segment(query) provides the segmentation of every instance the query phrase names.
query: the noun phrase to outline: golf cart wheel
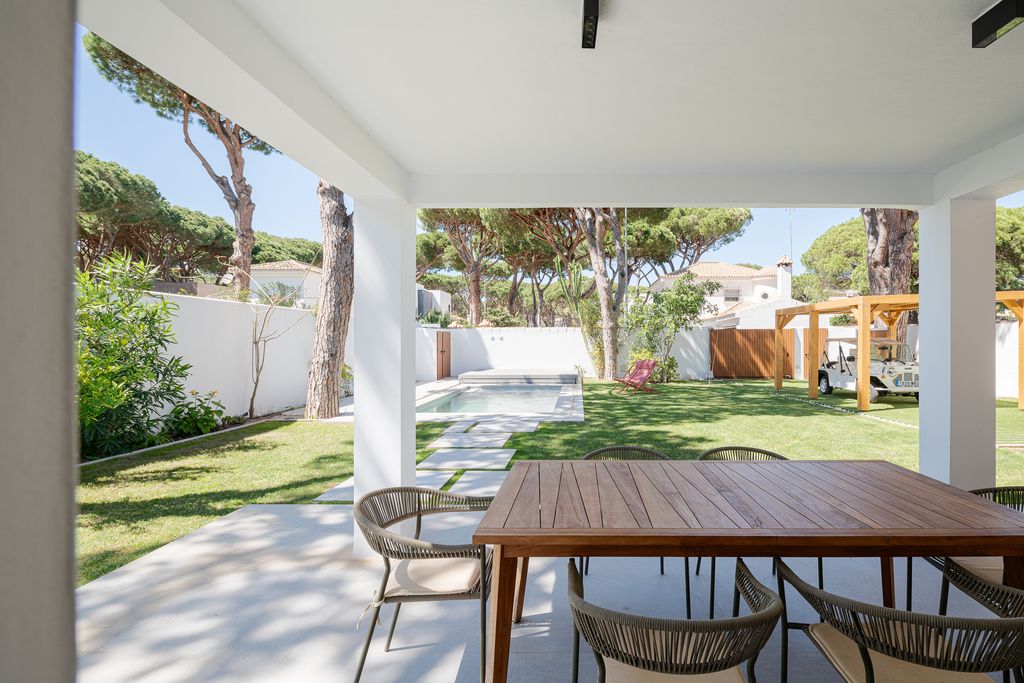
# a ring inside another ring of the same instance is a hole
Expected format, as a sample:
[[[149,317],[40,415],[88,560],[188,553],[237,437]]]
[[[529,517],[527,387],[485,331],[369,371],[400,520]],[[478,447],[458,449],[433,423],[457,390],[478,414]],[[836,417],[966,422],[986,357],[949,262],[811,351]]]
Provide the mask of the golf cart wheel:
[[[876,403],[880,395],[879,391],[875,386],[870,386],[869,402],[873,404]]]
[[[915,401],[920,402],[919,393],[920,392],[914,392],[913,395]]]
[[[833,389],[829,382],[827,374],[821,373],[819,376],[818,385],[819,393],[823,395],[828,395],[832,393]]]

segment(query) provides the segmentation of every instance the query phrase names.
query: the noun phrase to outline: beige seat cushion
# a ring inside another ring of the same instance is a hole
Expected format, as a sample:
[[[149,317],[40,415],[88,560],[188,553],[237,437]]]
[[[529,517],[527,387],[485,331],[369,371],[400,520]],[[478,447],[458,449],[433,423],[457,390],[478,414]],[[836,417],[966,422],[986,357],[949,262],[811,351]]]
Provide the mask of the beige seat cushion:
[[[975,575],[992,582],[999,584],[1003,582],[1004,565],[1002,557],[953,557],[952,560]]]
[[[992,679],[985,674],[949,672],[902,661],[874,651],[869,651],[876,681],[890,683],[920,683],[926,681],[930,683],[992,683]],[[810,637],[818,646],[845,680],[851,683],[859,683],[866,680],[863,661],[856,643],[828,624],[812,624],[807,630]]]
[[[480,561],[476,559],[457,558],[453,559],[433,559],[403,560],[394,565],[386,590],[385,597],[459,593],[468,592],[475,589],[480,577]]]
[[[677,675],[652,672],[630,666],[616,660],[604,658],[607,683],[743,683],[744,679],[739,667],[735,667],[715,673],[696,675]]]

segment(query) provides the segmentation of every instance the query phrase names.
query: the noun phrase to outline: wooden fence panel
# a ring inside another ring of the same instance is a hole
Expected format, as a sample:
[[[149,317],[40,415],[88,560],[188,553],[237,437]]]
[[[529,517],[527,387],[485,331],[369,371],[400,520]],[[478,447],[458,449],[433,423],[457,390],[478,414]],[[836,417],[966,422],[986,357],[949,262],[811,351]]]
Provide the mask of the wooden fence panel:
[[[710,334],[711,368],[714,378],[774,378],[774,329],[711,329]],[[794,354],[795,332],[792,328],[783,331],[783,339],[786,357],[784,365],[785,376],[792,377],[794,373]]]

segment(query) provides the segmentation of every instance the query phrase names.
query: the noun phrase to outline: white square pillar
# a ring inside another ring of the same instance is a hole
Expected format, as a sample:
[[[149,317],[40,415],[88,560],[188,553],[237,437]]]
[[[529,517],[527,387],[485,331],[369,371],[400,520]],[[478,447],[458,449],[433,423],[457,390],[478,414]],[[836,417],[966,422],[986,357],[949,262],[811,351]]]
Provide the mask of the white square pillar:
[[[353,321],[354,351],[352,363],[355,384],[354,407],[354,432],[355,436],[354,487],[356,499],[368,492],[382,487],[415,485],[416,448],[415,437],[415,248],[416,214],[414,209],[400,200],[383,199],[361,200],[356,198],[354,208],[354,310]],[[357,555],[367,556],[370,552],[357,528],[354,548]]]
[[[920,212],[920,335],[919,347],[921,370],[919,464],[922,473],[968,490],[995,485],[995,336],[994,313],[995,269],[995,201],[990,199],[947,199]]]

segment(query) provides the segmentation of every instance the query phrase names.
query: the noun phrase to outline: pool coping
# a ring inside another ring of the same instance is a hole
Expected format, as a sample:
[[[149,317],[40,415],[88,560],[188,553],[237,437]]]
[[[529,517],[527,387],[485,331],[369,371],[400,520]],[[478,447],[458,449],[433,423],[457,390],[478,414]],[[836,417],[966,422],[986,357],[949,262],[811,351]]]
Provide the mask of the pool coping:
[[[584,422],[584,412],[582,387],[581,383],[559,385],[561,389],[552,412],[514,412],[492,413],[454,412],[448,413],[416,412],[416,422],[434,422],[485,421],[509,419],[526,420],[533,420],[541,422]],[[432,382],[417,387],[416,405],[419,407],[451,394],[463,387],[514,386],[518,385],[505,383],[491,384],[473,383],[466,386],[455,379]]]

